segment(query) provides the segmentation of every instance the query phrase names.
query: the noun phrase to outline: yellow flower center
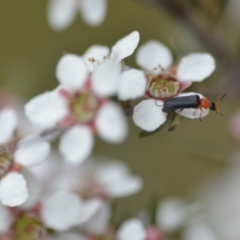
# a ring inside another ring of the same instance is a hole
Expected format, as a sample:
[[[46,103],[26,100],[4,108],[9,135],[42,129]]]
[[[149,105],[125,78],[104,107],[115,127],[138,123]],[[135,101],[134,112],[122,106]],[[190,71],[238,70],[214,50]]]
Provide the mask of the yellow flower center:
[[[147,90],[150,95],[151,96],[158,99],[162,99],[171,97],[177,94],[180,88],[180,85],[175,78],[171,77],[167,75],[159,75],[152,77],[149,81],[147,86]]]
[[[82,92],[84,93],[79,93],[72,101],[70,106],[74,119],[80,123],[86,123],[92,120],[93,120],[98,108],[98,100],[93,94]]]

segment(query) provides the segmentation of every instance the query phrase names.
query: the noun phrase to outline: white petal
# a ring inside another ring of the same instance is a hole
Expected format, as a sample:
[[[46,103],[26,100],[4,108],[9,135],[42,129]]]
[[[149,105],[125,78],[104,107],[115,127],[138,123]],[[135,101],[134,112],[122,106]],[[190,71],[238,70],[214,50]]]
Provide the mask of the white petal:
[[[95,93],[100,96],[107,96],[114,95],[117,91],[118,79],[121,73],[120,64],[117,63],[110,60],[106,60],[96,69],[92,75],[92,88]]]
[[[83,209],[81,215],[78,219],[78,225],[81,225],[86,222],[90,220],[97,212],[102,206],[103,203],[102,202],[100,199],[95,198],[93,199],[87,200],[84,202],[83,203]]]
[[[59,148],[60,153],[61,153],[66,160],[72,164],[78,164],[85,160],[91,153],[94,145],[94,138],[90,128],[82,126],[75,126],[65,132],[61,138]]]
[[[179,198],[174,198],[170,199],[166,199],[160,202],[157,209],[157,223],[160,229],[167,232],[174,231],[178,229],[183,225],[184,225],[187,215],[187,208],[186,204],[184,200]]]
[[[9,173],[1,179],[0,184],[0,200],[2,203],[4,205],[12,207],[20,205],[24,202],[25,202],[28,196],[27,184],[25,179],[24,179],[23,175],[15,172],[10,172],[12,173]]]
[[[10,210],[6,207],[0,204],[0,236],[2,232],[3,233],[7,232],[10,228],[13,221],[13,217],[10,212]]]
[[[109,103],[106,103],[100,108],[96,117],[96,126],[99,134],[101,138],[108,142],[113,143],[119,143],[123,141],[127,136],[128,132],[128,128],[125,116],[123,114],[122,110],[117,104],[112,102],[107,102]]]
[[[50,0],[48,5],[47,12],[48,21],[50,25],[54,30],[59,31],[66,29],[73,21],[76,15],[76,1],[74,0]]]
[[[107,1],[105,0],[88,0],[86,1],[80,1],[80,10],[83,18],[86,23],[92,26],[97,26],[101,24],[104,20],[106,16],[107,10]]]
[[[133,31],[133,32],[116,42],[116,43],[112,48],[111,58],[115,61],[120,61],[129,56],[132,55],[136,48],[139,42],[140,36],[139,37],[139,32],[135,31]]]
[[[39,200],[41,192],[41,185],[32,173],[28,171],[24,170],[23,174],[25,179],[27,183],[28,193],[28,197],[26,201],[20,206],[21,209],[28,210],[34,207]]]
[[[25,106],[25,112],[30,121],[31,121],[36,124],[46,127],[52,127],[55,125],[67,114],[68,110],[64,99],[60,96],[59,91],[58,89],[55,90],[50,92],[46,92],[35,97],[28,102]]]
[[[125,197],[136,193],[141,190],[143,183],[141,178],[134,176],[126,175],[124,176],[123,174],[123,176],[117,179],[116,177],[113,181],[107,183],[104,187],[110,197]]]
[[[106,202],[102,202],[101,206],[96,213],[92,216],[90,220],[83,225],[84,230],[92,234],[97,234],[95,235],[103,234],[107,229],[108,224],[111,216],[111,209],[108,203]]]
[[[131,70],[123,72],[121,76],[120,75],[118,90],[118,96],[120,100],[126,100],[133,99],[137,98],[141,96],[145,93],[146,89],[147,80],[143,72],[135,69],[131,69]]]
[[[138,50],[136,56],[136,60],[137,64],[147,71],[151,72],[157,67],[160,65],[162,68],[166,68],[170,66],[172,63],[172,55],[170,51],[166,46],[159,42],[154,40],[151,40],[141,46]]]
[[[86,81],[88,76],[88,71],[86,66],[83,61],[83,60],[80,56],[73,54],[67,54],[62,57],[61,58],[57,64],[56,71],[56,76],[58,80],[62,85],[67,87],[70,90],[79,90]]]
[[[134,107],[133,118],[134,123],[139,127],[144,130],[147,131],[153,131],[160,127],[166,120],[166,113],[162,112],[162,108],[163,102],[159,100],[158,101],[151,99],[147,99],[149,100],[144,100]]]
[[[41,214],[44,222],[46,226],[55,230],[60,231],[64,231],[68,230],[76,225],[78,219],[81,215],[82,208],[82,204],[78,196],[70,192],[64,191],[57,191],[46,197],[45,197],[42,203],[42,210]]]
[[[106,46],[98,45],[94,45],[90,47],[89,47],[83,55],[83,57],[82,55],[84,61],[87,66],[89,71],[92,72],[104,59],[105,56],[106,58],[109,54],[110,49]],[[96,61],[94,62],[90,61],[89,59],[93,59]]]
[[[117,234],[117,240],[145,240],[146,236],[146,232],[142,222],[137,219],[130,219],[126,221],[125,221],[120,228]]]
[[[49,142],[45,141],[36,135],[29,135],[24,138],[18,143],[17,149],[14,154],[15,161],[25,166],[32,166],[38,164],[47,158],[51,150]]]
[[[203,109],[197,108],[199,109],[194,108],[190,108],[188,109],[186,108],[182,110],[178,110],[176,111],[178,114],[187,118],[193,119],[197,118],[199,119],[201,115],[201,118],[206,116],[207,114],[208,116],[209,110],[210,109],[206,109],[202,108]],[[206,98],[204,96],[198,93],[192,92],[188,93],[179,94],[177,97],[189,96],[194,95],[198,95],[202,98]]]
[[[16,112],[13,109],[9,108],[4,108],[0,113],[0,145],[7,143],[12,137],[15,130],[17,126],[18,121]]]
[[[205,53],[192,53],[182,58],[178,66],[177,71],[177,77],[180,82],[189,81],[200,82],[212,74],[212,73],[215,69],[215,61],[211,54]]]

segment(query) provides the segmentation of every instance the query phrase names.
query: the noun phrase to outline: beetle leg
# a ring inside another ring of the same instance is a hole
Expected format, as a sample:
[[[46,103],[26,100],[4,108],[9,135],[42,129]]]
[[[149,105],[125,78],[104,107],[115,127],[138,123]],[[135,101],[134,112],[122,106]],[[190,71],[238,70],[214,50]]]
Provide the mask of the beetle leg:
[[[203,122],[202,119],[202,107],[200,107],[196,108],[196,109],[193,113],[194,116],[199,109],[200,109],[201,112],[200,113],[199,119],[202,123]]]

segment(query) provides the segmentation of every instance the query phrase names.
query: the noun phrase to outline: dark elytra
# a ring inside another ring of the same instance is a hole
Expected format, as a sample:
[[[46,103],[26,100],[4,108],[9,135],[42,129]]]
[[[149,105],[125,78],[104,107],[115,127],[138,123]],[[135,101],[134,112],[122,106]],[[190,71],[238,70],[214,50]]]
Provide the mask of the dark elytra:
[[[196,108],[200,106],[201,104],[200,98],[199,95],[193,95],[189,96],[179,97],[169,99],[165,101],[164,102],[163,108],[162,111],[167,113],[175,111],[179,109],[192,108]]]

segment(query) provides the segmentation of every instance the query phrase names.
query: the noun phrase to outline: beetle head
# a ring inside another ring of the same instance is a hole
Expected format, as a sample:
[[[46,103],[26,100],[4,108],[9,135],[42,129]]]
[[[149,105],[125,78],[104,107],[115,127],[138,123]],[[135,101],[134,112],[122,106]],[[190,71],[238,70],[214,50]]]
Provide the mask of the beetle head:
[[[223,115],[219,109],[219,107],[218,107],[221,101],[226,95],[226,93],[216,102],[211,102],[209,109],[213,111],[216,111],[216,113],[221,115],[222,116]]]

